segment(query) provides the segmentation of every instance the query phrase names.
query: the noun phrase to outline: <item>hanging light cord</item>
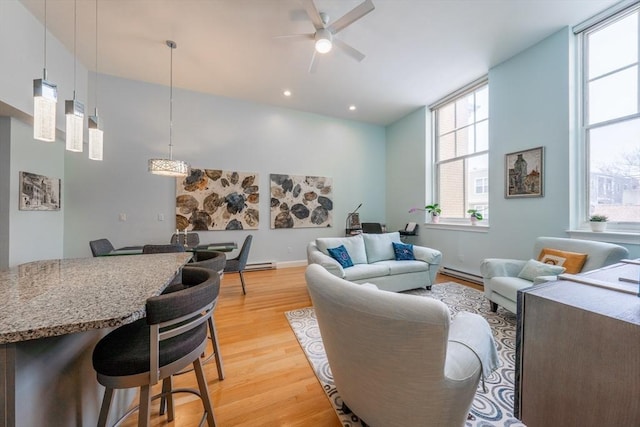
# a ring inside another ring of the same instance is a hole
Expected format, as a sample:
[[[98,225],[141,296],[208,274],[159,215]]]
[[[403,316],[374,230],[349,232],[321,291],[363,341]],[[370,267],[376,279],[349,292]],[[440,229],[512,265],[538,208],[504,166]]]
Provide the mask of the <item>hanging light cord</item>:
[[[95,106],[94,111],[95,111],[94,115],[98,117],[97,105],[98,107],[98,78],[99,80],[98,73],[98,3],[100,1],[96,0],[95,21],[95,29],[96,33],[95,40]]]
[[[74,85],[73,98],[75,102],[76,96],[76,72],[77,64],[76,47],[77,39],[76,35],[77,27],[77,0],[74,0]]]
[[[168,42],[170,49],[170,122],[170,139],[169,144],[170,160],[172,160],[172,121],[173,113],[172,115],[173,97],[173,77],[172,79],[173,73],[173,51],[177,45],[173,42]]]
[[[45,81],[47,77],[46,74],[47,46],[47,0],[44,0],[44,35],[43,33],[44,39],[44,61],[43,78]]]

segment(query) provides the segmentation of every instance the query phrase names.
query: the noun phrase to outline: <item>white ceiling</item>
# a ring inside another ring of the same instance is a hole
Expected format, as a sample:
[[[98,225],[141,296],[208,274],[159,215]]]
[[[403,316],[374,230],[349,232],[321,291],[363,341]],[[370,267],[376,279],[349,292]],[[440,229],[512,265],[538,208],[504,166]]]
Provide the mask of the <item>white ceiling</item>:
[[[367,55],[363,62],[357,62],[336,49],[320,58],[314,75],[307,72],[314,46],[311,40],[275,38],[280,35],[314,32],[300,0],[98,0],[98,68],[101,73],[164,85],[169,85],[170,49],[164,44],[167,39],[175,40],[178,46],[174,53],[174,87],[377,124],[386,125],[486,74],[488,69],[566,26],[573,26],[614,4],[618,0],[373,0],[376,9],[339,33],[339,38]],[[96,0],[77,0],[77,58],[85,67],[94,71],[96,54],[95,23]],[[74,0],[47,0],[47,28],[73,52],[74,44]],[[315,0],[317,7],[335,20],[359,4],[362,0]],[[40,21],[44,21],[44,0],[20,0]],[[294,94],[288,99],[281,94],[285,88]],[[347,110],[350,104],[358,105],[355,112]]]

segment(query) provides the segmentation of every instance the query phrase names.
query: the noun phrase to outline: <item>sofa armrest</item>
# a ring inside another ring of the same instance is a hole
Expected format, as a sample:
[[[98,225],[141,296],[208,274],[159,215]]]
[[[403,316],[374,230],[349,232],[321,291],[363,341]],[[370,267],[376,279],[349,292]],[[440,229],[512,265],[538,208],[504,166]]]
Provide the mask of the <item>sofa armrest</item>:
[[[442,253],[439,251],[431,248],[413,245],[413,250],[416,260],[420,260],[425,262],[431,265],[439,265],[441,261],[442,257]]]
[[[314,246],[315,247],[309,247],[307,252],[308,260],[309,264],[315,263],[320,265],[332,274],[343,279],[345,276],[344,268],[336,260],[322,252]]]
[[[447,355],[445,369],[445,375],[452,379],[460,379],[474,372],[480,364],[484,378],[488,377],[500,364],[495,342],[489,324],[482,316],[467,312],[460,312],[452,319],[449,330]],[[472,356],[468,355],[470,350]]]
[[[494,277],[517,277],[520,272],[525,265],[527,261],[510,259],[489,258],[482,261],[480,268],[481,274],[484,279],[490,279]]]
[[[533,283],[534,285],[538,285],[544,283],[557,280],[559,278],[556,276],[553,275],[549,276],[539,276],[535,277]]]

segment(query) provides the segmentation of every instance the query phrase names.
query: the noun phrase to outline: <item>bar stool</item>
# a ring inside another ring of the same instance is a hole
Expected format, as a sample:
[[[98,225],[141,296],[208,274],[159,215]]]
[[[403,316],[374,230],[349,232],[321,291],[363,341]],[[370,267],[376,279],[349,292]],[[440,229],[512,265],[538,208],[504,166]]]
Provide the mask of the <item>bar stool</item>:
[[[215,427],[215,419],[200,356],[207,346],[207,324],[211,318],[216,302],[220,284],[218,275],[207,269],[185,266],[182,271],[195,281],[198,277],[199,284],[148,299],[146,305],[146,318],[117,328],[99,341],[93,352],[93,366],[97,373],[98,382],[106,388],[97,426],[105,426],[113,395],[115,389],[140,387],[140,404],[121,416],[120,420],[139,410],[138,426],[149,426],[151,400],[166,396],[168,405],[168,421],[174,420],[172,393],[185,392],[199,395],[205,411],[203,417],[210,427]],[[199,389],[171,389],[171,377],[189,365],[193,365]],[[155,396],[150,396],[150,388],[163,379],[163,392]]]

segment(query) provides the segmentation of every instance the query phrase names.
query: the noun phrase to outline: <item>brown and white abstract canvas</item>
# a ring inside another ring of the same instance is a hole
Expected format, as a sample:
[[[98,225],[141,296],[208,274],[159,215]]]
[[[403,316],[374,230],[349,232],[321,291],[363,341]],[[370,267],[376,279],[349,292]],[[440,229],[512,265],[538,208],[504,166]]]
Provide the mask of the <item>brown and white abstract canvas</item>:
[[[283,174],[270,174],[270,188],[271,198],[270,202],[271,218],[271,229],[317,227],[328,227],[332,226],[333,209],[332,178],[317,176],[302,176]]]
[[[215,169],[202,169],[192,168],[189,176],[185,178],[177,178],[176,187],[176,229],[200,231],[213,230],[235,230],[258,229],[259,223],[259,173],[249,172],[227,171]]]

